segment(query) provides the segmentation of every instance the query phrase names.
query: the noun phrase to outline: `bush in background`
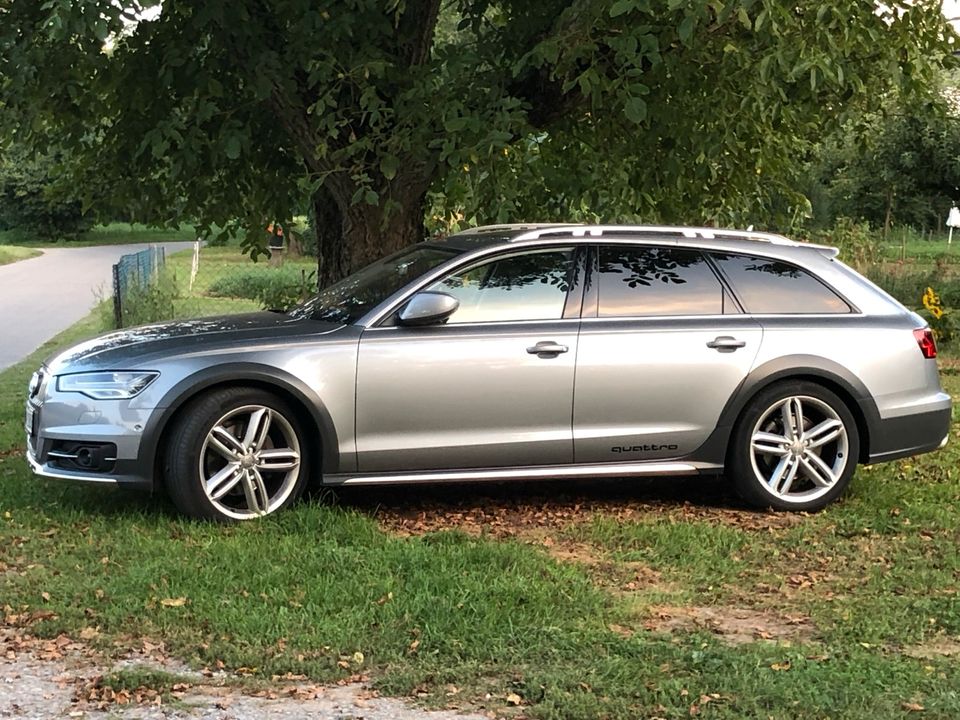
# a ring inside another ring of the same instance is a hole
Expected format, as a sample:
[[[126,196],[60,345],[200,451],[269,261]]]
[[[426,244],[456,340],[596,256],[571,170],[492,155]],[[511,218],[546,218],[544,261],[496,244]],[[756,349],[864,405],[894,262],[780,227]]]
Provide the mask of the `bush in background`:
[[[831,228],[810,233],[805,239],[816,243],[835,246],[840,250],[840,259],[861,272],[872,267],[882,258],[882,247],[877,233],[872,231],[868,222],[857,222],[847,217],[838,217]],[[915,299],[910,303],[916,303]]]
[[[131,287],[123,304],[123,327],[128,327],[162,321],[175,318],[176,312],[174,302],[178,296],[178,288],[175,275],[171,272],[163,269],[151,281],[144,284]]]
[[[46,240],[71,239],[87,231],[93,225],[93,217],[84,213],[80,199],[59,180],[60,174],[56,155],[29,155],[14,147],[0,157],[0,227],[15,228]]]
[[[307,272],[305,269],[293,267],[281,268],[259,267],[248,269],[219,278],[210,285],[208,294],[215,296],[251,299],[259,301],[264,308],[285,310],[316,293],[316,271]]]

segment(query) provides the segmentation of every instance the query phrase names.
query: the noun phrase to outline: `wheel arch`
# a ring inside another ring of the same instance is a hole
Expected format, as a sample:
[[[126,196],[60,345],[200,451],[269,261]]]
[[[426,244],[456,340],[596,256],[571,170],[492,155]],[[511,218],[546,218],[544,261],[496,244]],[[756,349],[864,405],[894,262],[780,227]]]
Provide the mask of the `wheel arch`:
[[[807,381],[821,385],[835,394],[844,402],[854,418],[860,443],[858,462],[863,464],[869,458],[871,432],[879,421],[879,412],[873,399],[864,383],[846,368],[828,359],[816,356],[796,355],[775,359],[761,364],[752,370],[727,402],[721,413],[716,429],[693,455],[697,458],[725,464],[731,437],[738,421],[749,403],[760,393],[775,384],[791,381]]]
[[[320,439],[320,455],[318,467],[320,473],[336,472],[339,468],[339,443],[334,423],[328,411],[314,391],[296,377],[277,368],[252,364],[238,363],[204,369],[185,378],[172,387],[163,397],[158,405],[163,410],[153,414],[144,430],[137,464],[152,471],[154,491],[161,487],[164,444],[175,419],[191,401],[208,392],[227,387],[252,387],[274,393],[289,403],[308,432]]]

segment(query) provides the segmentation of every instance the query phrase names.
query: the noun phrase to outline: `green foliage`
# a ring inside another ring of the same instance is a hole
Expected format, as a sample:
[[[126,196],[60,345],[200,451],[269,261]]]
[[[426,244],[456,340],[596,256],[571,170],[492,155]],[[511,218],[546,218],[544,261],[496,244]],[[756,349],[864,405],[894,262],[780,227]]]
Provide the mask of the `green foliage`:
[[[176,316],[175,301],[179,296],[176,279],[173,273],[162,268],[153,279],[141,285],[135,284],[131,286],[123,299],[122,308],[122,327],[129,327],[171,319]]]
[[[869,224],[865,222],[856,222],[846,217],[838,217],[831,228],[819,231],[813,231],[803,238],[816,243],[835,246],[840,250],[840,258],[848,264],[862,272],[874,266],[880,259],[882,255],[882,247],[878,233],[872,230]]]
[[[279,268],[258,267],[239,270],[222,276],[211,283],[207,293],[216,296],[242,298],[258,300],[264,308],[284,310],[300,302],[316,292],[316,272],[308,272],[302,268],[290,267]]]
[[[868,221],[876,228],[896,224],[926,229],[941,227],[951,206],[957,203],[960,180],[960,115],[945,97],[937,97],[927,103],[900,99],[890,102],[878,112],[867,114],[846,126],[824,144],[814,171],[814,191],[818,196],[818,218],[821,223],[830,216],[843,215]]]
[[[84,213],[82,205],[76,193],[71,190],[63,177],[63,169],[56,155],[30,155],[21,149],[15,148],[0,156],[0,223],[7,228],[15,228],[47,241],[74,238],[91,227],[92,217]]]
[[[425,206],[434,228],[491,220],[604,218],[755,224],[779,223],[804,202],[792,182],[812,143],[844,118],[878,106],[882,97],[895,88],[911,97],[931,87],[937,70],[953,50],[955,37],[935,1],[896,0],[879,5],[852,0],[800,4],[786,0],[746,0],[652,3],[647,0],[459,0],[441,5],[440,0],[209,0],[203,3],[164,3],[157,19],[134,24],[139,2],[10,0],[0,11],[2,134],[15,131],[34,143],[56,136],[73,157],[75,186],[85,188],[93,175],[115,179],[110,202],[128,216],[164,223],[199,217],[203,234],[242,234],[253,250],[261,244],[264,221],[291,216],[308,204],[321,209],[321,282],[422,236]]]

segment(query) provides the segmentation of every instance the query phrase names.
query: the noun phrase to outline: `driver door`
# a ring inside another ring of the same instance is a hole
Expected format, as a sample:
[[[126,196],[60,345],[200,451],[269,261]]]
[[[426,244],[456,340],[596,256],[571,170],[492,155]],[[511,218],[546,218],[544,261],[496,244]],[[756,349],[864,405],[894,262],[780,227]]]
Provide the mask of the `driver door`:
[[[459,307],[445,324],[417,328],[395,324],[367,329],[361,337],[358,357],[356,422],[358,469],[362,472],[377,472],[565,464],[573,461],[572,407],[574,370],[578,341],[581,286],[574,247],[556,247],[504,254],[455,271],[426,290],[447,293],[459,299]]]

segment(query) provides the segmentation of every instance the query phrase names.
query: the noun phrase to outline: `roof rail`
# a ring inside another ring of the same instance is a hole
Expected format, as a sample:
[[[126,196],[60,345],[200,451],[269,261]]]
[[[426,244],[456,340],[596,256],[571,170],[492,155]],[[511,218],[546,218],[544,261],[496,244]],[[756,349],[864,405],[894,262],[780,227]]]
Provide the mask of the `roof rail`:
[[[533,240],[548,237],[591,237],[645,235],[671,235],[690,239],[721,240],[727,239],[748,240],[784,246],[796,246],[813,248],[831,257],[837,256],[837,249],[829,246],[798,242],[777,234],[771,233],[699,227],[638,225],[553,225],[551,226],[540,226],[510,238],[510,242]]]
[[[513,224],[496,224],[480,226],[466,229],[455,233],[458,235],[468,235],[506,232],[533,231],[554,228],[569,228],[577,225],[572,223],[515,223]]]

